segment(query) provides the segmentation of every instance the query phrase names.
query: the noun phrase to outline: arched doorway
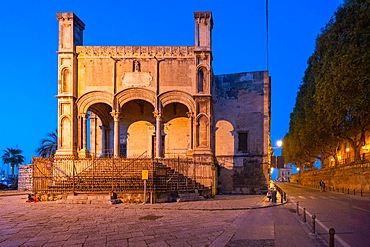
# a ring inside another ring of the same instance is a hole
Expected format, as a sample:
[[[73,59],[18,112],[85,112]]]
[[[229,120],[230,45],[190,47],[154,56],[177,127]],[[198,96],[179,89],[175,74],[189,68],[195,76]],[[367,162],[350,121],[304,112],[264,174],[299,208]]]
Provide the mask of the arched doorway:
[[[164,155],[166,158],[175,157],[186,157],[187,151],[191,148],[190,141],[190,137],[191,133],[190,128],[191,123],[190,123],[188,115],[189,110],[184,104],[180,103],[172,103],[165,106],[163,110],[163,114],[164,116],[163,120],[165,137],[164,140]]]
[[[144,100],[137,99],[135,100],[131,100],[124,104],[121,108],[120,115],[121,113],[120,122],[120,153],[121,157],[129,157],[129,158],[141,156],[141,157],[145,156],[150,157],[152,156],[153,145],[152,140],[155,135],[155,119],[153,114],[154,110],[154,106],[150,103]]]

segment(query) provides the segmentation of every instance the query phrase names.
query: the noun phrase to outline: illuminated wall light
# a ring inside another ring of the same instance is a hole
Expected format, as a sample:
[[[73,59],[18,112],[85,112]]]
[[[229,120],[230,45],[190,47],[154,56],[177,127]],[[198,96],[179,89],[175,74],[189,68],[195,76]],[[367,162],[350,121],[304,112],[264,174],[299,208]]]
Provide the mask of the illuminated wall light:
[[[338,157],[338,160],[341,160],[342,158],[340,154]]]
[[[346,150],[344,151],[349,152],[350,150],[350,148],[346,148]]]

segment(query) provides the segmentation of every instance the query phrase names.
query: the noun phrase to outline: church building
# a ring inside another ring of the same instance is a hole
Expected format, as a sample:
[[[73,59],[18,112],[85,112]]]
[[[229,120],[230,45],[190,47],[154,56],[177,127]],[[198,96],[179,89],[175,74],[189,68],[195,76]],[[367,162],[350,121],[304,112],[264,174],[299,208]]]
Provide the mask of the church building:
[[[266,190],[269,176],[270,124],[270,109],[271,85],[268,71],[248,72],[218,75],[212,68],[212,40],[213,18],[211,12],[194,12],[195,31],[195,46],[83,46],[85,24],[72,12],[56,13],[59,25],[58,66],[58,149],[54,159],[114,158],[126,159],[139,157],[162,160],[169,159],[186,159],[192,162],[206,162],[210,164],[207,171],[197,171],[197,174],[208,174],[208,180],[201,180],[215,192],[251,194]]]

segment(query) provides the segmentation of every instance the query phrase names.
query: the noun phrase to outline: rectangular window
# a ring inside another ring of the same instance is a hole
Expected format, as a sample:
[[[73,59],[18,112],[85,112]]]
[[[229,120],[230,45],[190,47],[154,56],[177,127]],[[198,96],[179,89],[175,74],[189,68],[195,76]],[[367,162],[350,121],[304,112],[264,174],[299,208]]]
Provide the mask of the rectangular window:
[[[238,146],[238,151],[243,152],[248,152],[248,132],[238,132],[238,137],[239,141]]]

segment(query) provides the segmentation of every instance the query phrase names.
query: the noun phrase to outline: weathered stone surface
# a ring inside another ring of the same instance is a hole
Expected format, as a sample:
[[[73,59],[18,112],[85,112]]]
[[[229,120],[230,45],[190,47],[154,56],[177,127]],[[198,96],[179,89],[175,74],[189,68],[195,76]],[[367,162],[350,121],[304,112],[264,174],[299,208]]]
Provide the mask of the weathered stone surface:
[[[267,71],[261,71],[259,72],[250,72],[215,76],[215,82],[213,94],[215,99],[214,102],[214,116],[216,129],[215,134],[215,152],[217,160],[220,166],[220,172],[218,189],[223,193],[256,193],[267,188],[268,172],[268,143],[270,128],[270,85]],[[246,146],[246,150],[239,150],[239,144],[240,138],[237,136],[241,133],[246,133],[248,137]]]

